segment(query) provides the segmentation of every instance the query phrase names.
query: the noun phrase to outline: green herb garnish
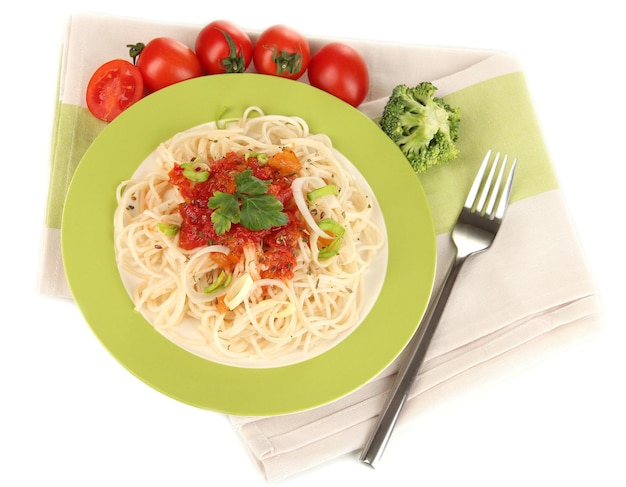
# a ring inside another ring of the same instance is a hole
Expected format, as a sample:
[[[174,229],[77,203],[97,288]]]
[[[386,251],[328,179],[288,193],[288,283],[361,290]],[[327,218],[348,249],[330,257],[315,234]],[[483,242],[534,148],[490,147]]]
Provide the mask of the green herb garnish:
[[[330,218],[326,218],[318,222],[318,226],[325,232],[330,232],[334,237],[328,245],[320,250],[318,255],[320,259],[324,260],[337,255],[341,247],[344,233],[345,233],[345,228],[335,220]]]
[[[231,281],[232,277],[232,273],[230,272],[221,271],[218,276],[216,280],[204,289],[204,293],[209,294],[222,289],[228,287]]]
[[[316,189],[311,191],[307,193],[307,200],[310,202],[327,195],[339,195],[338,189],[336,185],[331,184]]]
[[[170,224],[159,222],[157,224],[158,229],[165,235],[168,236],[175,236],[179,230],[179,226],[175,224]]]
[[[198,170],[194,167],[193,163],[189,162],[190,163],[184,163],[179,166],[183,169],[183,175],[188,179],[194,182],[204,182],[208,180],[209,176],[209,172],[205,170]]]
[[[245,160],[248,161],[248,159],[252,157],[256,158],[259,164],[264,165],[267,163],[269,157],[267,153],[263,152],[247,152],[249,153],[245,153]]]
[[[216,191],[208,203],[209,208],[214,209],[211,218],[217,235],[221,235],[229,231],[232,224],[240,223],[244,227],[254,231],[268,229],[272,227],[285,225],[288,221],[287,215],[282,212],[284,206],[274,195],[268,194],[269,181],[262,180],[252,175],[252,171],[248,169],[235,176],[236,191],[232,194]]]

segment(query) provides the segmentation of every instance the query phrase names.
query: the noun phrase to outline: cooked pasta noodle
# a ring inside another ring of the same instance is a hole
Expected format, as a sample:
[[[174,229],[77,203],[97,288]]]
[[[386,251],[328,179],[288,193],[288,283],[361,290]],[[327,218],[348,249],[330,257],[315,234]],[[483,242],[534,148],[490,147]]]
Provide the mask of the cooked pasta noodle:
[[[359,323],[364,313],[364,275],[374,258],[385,246],[384,225],[373,196],[356,178],[348,163],[333,147],[329,138],[322,134],[311,134],[306,122],[300,118],[265,114],[257,107],[249,107],[240,119],[217,124],[212,122],[178,133],[158,147],[152,160],[130,180],[122,182],[118,187],[114,226],[115,250],[117,262],[135,306],[155,328],[176,343],[213,359],[227,363],[261,363],[293,353],[308,353],[343,337]],[[302,230],[293,252],[296,264],[288,268],[292,276],[269,276],[262,246],[245,243],[239,257],[225,242],[212,242],[190,249],[181,247],[181,205],[186,201],[170,178],[175,165],[192,164],[194,171],[212,173],[213,164],[229,154],[278,154],[287,148],[294,152],[301,165],[290,186]],[[307,196],[310,192],[331,185],[339,188],[310,202]],[[322,219],[340,225],[343,232],[338,240],[336,228],[323,226]],[[339,252],[322,255],[334,242],[340,244]]]

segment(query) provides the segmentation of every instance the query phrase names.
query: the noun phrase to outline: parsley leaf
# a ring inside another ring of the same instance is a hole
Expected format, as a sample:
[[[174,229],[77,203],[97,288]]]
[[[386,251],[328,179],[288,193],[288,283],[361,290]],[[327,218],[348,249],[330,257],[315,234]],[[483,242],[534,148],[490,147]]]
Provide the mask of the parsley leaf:
[[[217,210],[212,213],[211,217],[216,233],[220,235],[230,230],[232,223],[239,223],[240,219],[240,209],[238,199],[236,195],[216,191],[213,196],[209,201],[209,207]]]
[[[251,196],[242,198],[242,203],[240,219],[243,226],[249,229],[254,230],[268,229],[274,226],[281,226],[287,223],[288,219],[287,215],[281,212],[283,205],[272,195],[266,193],[261,195]]]
[[[286,224],[288,220],[287,214],[282,213],[283,205],[276,197],[268,193],[269,181],[262,180],[252,175],[252,171],[248,169],[235,176],[236,191],[233,195],[216,191],[208,203],[209,208],[214,209],[211,217],[215,230],[218,235],[228,232],[233,224],[240,223],[245,227],[251,230],[256,231]]]
[[[251,196],[260,195],[267,193],[270,182],[254,177],[251,170],[248,169],[236,175],[234,179],[237,187],[237,193]]]

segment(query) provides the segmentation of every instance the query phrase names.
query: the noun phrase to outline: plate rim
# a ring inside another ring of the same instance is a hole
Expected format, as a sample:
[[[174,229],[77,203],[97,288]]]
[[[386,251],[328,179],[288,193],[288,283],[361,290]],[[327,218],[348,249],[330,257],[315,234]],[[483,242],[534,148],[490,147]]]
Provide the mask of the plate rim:
[[[106,127],[88,148],[77,167],[68,190],[61,226],[62,253],[70,290],[88,324],[105,347],[121,364],[142,381],[174,399],[202,408],[231,414],[256,416],[292,413],[323,405],[346,395],[375,377],[395,359],[410,339],[424,314],[433,289],[437,254],[432,215],[422,185],[398,149],[366,115],[336,98],[305,83],[264,75],[245,73],[206,76],[179,83],[154,93],[132,106]],[[154,141],[162,142],[182,127],[192,127],[201,115],[208,122],[217,110],[203,110],[203,103],[219,109],[225,100],[242,108],[255,104],[270,114],[293,107],[292,113],[281,114],[301,116],[316,133],[315,125],[324,125],[340,131],[331,138],[334,146],[350,159],[372,187],[381,205],[389,236],[389,256],[385,281],[378,301],[387,304],[400,304],[387,280],[398,280],[403,286],[412,282],[407,273],[419,270],[422,274],[418,296],[412,296],[405,309],[395,310],[391,317],[376,303],[362,324],[340,344],[318,357],[288,366],[265,369],[238,368],[207,361],[180,348],[164,337],[134,310],[116,268],[99,270],[79,246],[91,243],[99,261],[115,262],[112,241],[112,214],[115,200],[95,202],[91,214],[84,202],[94,194],[83,186],[83,180],[99,176],[110,185],[114,175],[126,170],[130,175],[143,159],[138,159],[143,150],[145,156],[155,149]],[[422,238],[413,247],[405,240],[415,237],[415,229],[401,226],[390,212],[395,196],[382,189],[390,182],[413,193],[403,209],[404,215],[419,223]],[[100,301],[89,286],[89,278],[112,284],[105,292],[113,304],[125,303],[128,308],[118,309]],[[374,171],[368,152],[385,157],[385,163],[397,173],[394,178],[386,171],[376,175],[375,182],[367,175]],[[151,130],[142,132],[139,139],[127,129],[138,126],[149,113],[167,116],[167,122],[149,120]],[[374,322],[393,322],[398,329],[393,340],[381,334]],[[424,253],[400,266],[394,263],[394,251],[410,255]],[[111,174],[96,162],[111,152],[119,157],[109,167]],[[111,228],[97,228],[97,218],[105,217],[109,211]],[[356,143],[348,132],[361,134],[365,131],[367,140]],[[93,235],[79,235],[78,223],[86,224]],[[319,114],[320,107],[333,114],[334,120]],[[336,378],[338,365],[343,367],[344,377]],[[149,356],[151,351],[168,360],[158,360]],[[186,375],[195,371],[200,377],[194,380]],[[360,162],[352,160],[352,153],[364,158]],[[116,167],[130,159],[128,167]],[[96,239],[110,239],[106,245]],[[384,357],[376,356],[376,348]],[[132,347],[141,344],[141,351]]]

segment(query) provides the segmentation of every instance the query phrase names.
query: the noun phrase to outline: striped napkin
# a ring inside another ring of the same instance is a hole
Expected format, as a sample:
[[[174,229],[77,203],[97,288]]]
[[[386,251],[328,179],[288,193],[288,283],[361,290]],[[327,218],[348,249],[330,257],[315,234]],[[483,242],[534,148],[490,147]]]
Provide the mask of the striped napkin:
[[[490,251],[465,264],[397,428],[403,428],[420,415],[464,395],[480,390],[596,333],[602,326],[600,302],[539,130],[523,74],[515,57],[509,53],[353,41],[348,41],[364,55],[370,69],[371,89],[360,110],[372,119],[380,116],[388,96],[395,85],[432,81],[449,103],[462,109],[462,123],[458,147],[462,155],[450,165],[434,168],[419,176],[432,208],[437,234],[438,260],[435,287],[439,286],[452,259],[453,249],[449,235],[481,159],[488,148],[505,152],[520,159],[510,205],[504,225]],[[126,45],[158,36],[172,36],[192,46],[201,26],[149,22],[135,19],[83,14],[69,18],[60,70],[58,106],[56,115],[40,288],[44,294],[72,299],[64,274],[60,248],[60,228],[64,199],[71,177],[85,150],[107,124],[94,119],[85,108],[84,95],[89,77],[100,64],[115,57],[127,57]],[[374,424],[402,356],[379,376],[350,395],[324,406],[299,413],[269,417],[231,417],[232,424],[266,480],[277,481],[363,447]],[[330,39],[311,39],[312,51]],[[413,60],[410,66],[393,62],[396,57]]]

